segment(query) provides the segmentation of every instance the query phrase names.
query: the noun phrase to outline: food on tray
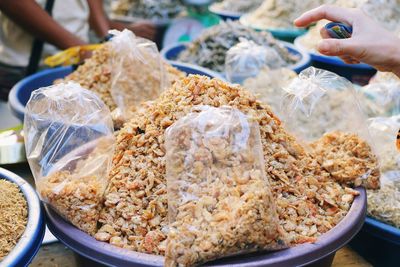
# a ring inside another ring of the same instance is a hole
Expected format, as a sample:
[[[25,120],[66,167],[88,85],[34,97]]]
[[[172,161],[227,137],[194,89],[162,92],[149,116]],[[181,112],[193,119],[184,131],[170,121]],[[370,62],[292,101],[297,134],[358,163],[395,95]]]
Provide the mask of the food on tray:
[[[397,0],[337,0],[332,3],[341,7],[354,8],[358,8],[362,10],[373,19],[389,30],[392,31],[400,31],[400,23],[398,19],[400,16],[400,6]],[[302,46],[311,51],[316,52],[316,47],[319,41],[322,39],[320,35],[320,29],[326,25],[329,21],[323,20],[318,22],[315,26],[311,27],[309,31],[304,35],[299,38],[299,42]]]
[[[216,108],[208,106],[203,106],[175,122],[166,132],[165,138],[166,154],[166,171],[169,218],[170,224],[167,242],[165,266],[192,266],[222,257],[260,250],[276,250],[285,247],[275,203],[268,180],[264,173],[265,167],[258,124],[236,109],[229,107]]]
[[[316,142],[310,146],[316,154],[316,158],[323,168],[331,174],[333,178],[342,183],[358,185],[362,183],[365,187],[375,189],[379,187],[379,170],[377,161],[371,150],[374,143],[368,131],[367,118],[360,107],[357,96],[357,92],[349,81],[331,72],[311,67],[301,72],[285,89],[286,93],[282,106],[282,113],[285,124],[291,132],[301,139],[307,142]]]
[[[346,184],[350,186],[358,186],[362,185],[367,188],[374,189],[379,188],[379,183],[380,173],[377,158],[368,143],[358,137],[357,135],[348,133],[337,132],[333,132],[324,135],[322,138],[314,142],[310,145],[312,148],[317,160],[325,170],[329,172],[333,178],[342,184]]]
[[[240,14],[247,13],[254,10],[260,6],[264,0],[248,0],[244,1],[232,0],[223,0],[222,2],[214,4],[212,7],[216,10],[223,12],[234,12]]]
[[[5,257],[10,253],[17,243],[24,232],[26,227],[28,214],[28,208],[26,200],[24,196],[17,185],[9,181],[0,178],[0,249],[0,264],[4,257]]]
[[[109,109],[94,93],[84,89],[78,84],[70,82],[66,84],[60,84],[34,91],[26,107],[24,126],[26,155],[35,179],[36,187],[41,199],[49,204],[61,215],[80,229],[90,234],[94,234],[97,228],[97,223],[100,209],[103,202],[103,194],[108,182],[108,175],[114,151],[114,138],[113,125]]]
[[[167,87],[176,79],[185,75],[167,63],[163,61],[151,42],[144,39],[135,37],[131,32],[125,30],[119,33],[115,32],[116,36],[110,41],[94,52],[91,58],[87,59],[83,65],[79,66],[77,70],[62,80],[56,82],[76,81],[83,87],[96,93],[112,111],[116,109],[119,101],[122,109],[135,110],[141,101],[147,100],[151,100],[157,97],[163,88]],[[117,87],[113,91],[113,85]]]
[[[111,11],[114,16],[126,16],[135,18],[139,19],[143,19],[155,21],[160,21],[167,20],[173,18],[179,14],[183,9],[182,4],[177,0],[111,0]]]
[[[256,77],[249,78],[244,81],[243,87],[247,89],[255,95],[260,101],[269,105],[276,114],[280,115],[281,109],[282,109],[281,105],[284,98],[286,92],[282,89],[290,84],[290,83],[297,75],[295,72],[287,68],[281,68],[273,70],[268,68],[264,68],[258,73]]]
[[[270,66],[282,67],[294,64],[299,58],[289,53],[288,49],[286,48],[276,40],[269,33],[256,31],[237,22],[228,21],[212,27],[204,31],[198,38],[188,45],[186,50],[179,54],[178,60],[194,64],[220,72],[224,72],[225,68],[225,60],[227,51],[232,47],[239,43],[241,38],[251,41],[258,45],[267,46],[275,50],[282,63],[277,66],[275,61],[266,62]]]
[[[50,175],[43,177],[37,181],[36,185],[39,193],[43,200],[48,203],[60,214],[74,225],[85,232],[94,235],[97,230],[97,222],[99,218],[99,213],[102,206],[104,192],[108,183],[107,177],[110,161],[110,151],[112,154],[113,141],[111,138],[94,142],[95,149],[83,157],[74,152],[66,155],[69,164],[77,166],[66,166],[64,169],[52,172]],[[82,157],[76,162],[70,162],[73,157]],[[84,148],[89,150],[93,148]]]
[[[280,120],[274,115],[269,107],[259,101],[250,93],[239,86],[230,85],[217,79],[211,79],[200,76],[189,76],[178,81],[168,90],[164,91],[155,101],[149,102],[144,109],[138,110],[117,134],[117,142],[109,184],[105,194],[105,202],[99,221],[101,227],[95,236],[99,240],[121,247],[141,252],[164,255],[166,248],[166,240],[168,233],[168,215],[166,177],[165,140],[164,134],[167,128],[190,112],[195,105],[207,105],[217,107],[228,105],[241,111],[259,124],[265,163],[265,173],[269,180],[279,216],[279,222],[290,246],[303,243],[316,241],[317,237],[331,229],[345,216],[358,192],[335,181],[326,170],[322,168],[312,153],[308,153],[294,138],[285,131]]]
[[[379,220],[394,226],[400,229],[400,173],[397,168],[397,171],[384,173],[382,176],[382,184],[381,189],[377,191],[373,190],[367,190],[368,211],[368,215],[373,217]]]
[[[261,29],[276,28],[294,28],[293,21],[303,13],[309,10],[327,2],[323,0],[305,0],[301,1],[295,0],[265,0],[260,7],[251,13],[246,16],[245,24],[253,27]]]

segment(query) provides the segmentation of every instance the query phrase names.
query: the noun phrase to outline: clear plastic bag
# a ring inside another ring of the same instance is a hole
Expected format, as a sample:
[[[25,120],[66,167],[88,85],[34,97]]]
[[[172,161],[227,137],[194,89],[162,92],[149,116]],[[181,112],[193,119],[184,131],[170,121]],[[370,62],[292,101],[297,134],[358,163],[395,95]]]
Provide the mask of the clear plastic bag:
[[[361,91],[364,97],[361,103],[368,117],[390,116],[400,114],[400,79],[393,74],[388,74],[378,73],[376,77],[372,79],[370,83],[362,88]]]
[[[379,168],[372,139],[368,131],[367,118],[361,110],[356,92],[352,84],[347,80],[331,72],[310,67],[300,73],[298,77],[294,79],[290,85],[283,89],[287,92],[282,105],[282,113],[286,128],[300,139],[306,143],[312,142],[309,147],[315,155],[318,161],[337,181],[350,185],[363,185],[368,188],[379,188]]]
[[[225,59],[225,70],[228,81],[234,83],[242,84],[245,79],[257,76],[258,74],[263,68],[267,67],[274,69],[284,66],[285,62],[277,51],[271,47],[258,45],[252,41],[242,38],[241,38],[239,43],[228,50]]]
[[[111,66],[112,64],[111,77],[111,94],[115,102],[120,109],[125,117],[129,118],[131,113],[139,106],[141,102],[155,99],[169,84],[167,72],[162,58],[155,43],[143,38],[137,37],[129,30],[118,31],[112,30],[110,32],[113,36],[110,42],[112,49]]]
[[[281,106],[280,106],[285,95],[285,91],[282,89],[290,83],[297,75],[293,70],[286,68],[281,68],[272,70],[265,66],[259,73],[256,77],[252,77],[247,79],[243,82],[243,87],[252,92],[260,100],[264,103],[268,104],[272,109],[274,113],[280,117]]]
[[[37,190],[43,201],[49,204],[61,215],[77,227],[90,234],[94,234],[97,228],[97,223],[105,189],[108,184],[108,175],[114,151],[114,145],[113,124],[109,109],[94,93],[84,89],[78,84],[70,82],[59,84],[34,91],[26,107],[24,126],[26,152],[28,161],[34,176]]]
[[[203,263],[214,259],[257,250],[275,250],[285,247],[286,242],[280,233],[280,226],[274,199],[271,192],[269,183],[264,171],[264,161],[258,124],[239,111],[230,107],[217,108],[206,106],[201,106],[198,112],[194,112],[179,120],[166,131],[166,164],[170,229],[168,235],[166,253],[166,266],[189,266]]]

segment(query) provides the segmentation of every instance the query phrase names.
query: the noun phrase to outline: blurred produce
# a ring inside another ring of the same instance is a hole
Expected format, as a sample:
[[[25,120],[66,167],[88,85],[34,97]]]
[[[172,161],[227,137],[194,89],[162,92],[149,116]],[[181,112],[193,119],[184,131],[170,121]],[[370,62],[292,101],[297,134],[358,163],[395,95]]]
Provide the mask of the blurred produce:
[[[182,10],[183,12],[183,7],[179,0],[112,0],[111,5],[112,15],[117,16],[124,16],[155,21],[166,21],[178,15]]]
[[[222,2],[216,3],[212,6],[215,10],[220,11],[226,11],[238,13],[240,14],[247,13],[254,10],[259,7],[264,0],[247,0],[243,1],[233,0],[223,0]]]
[[[203,67],[211,69],[218,72],[224,72],[225,68],[225,60],[227,51],[240,42],[240,38],[243,38],[263,46],[268,46],[274,49],[280,57],[284,63],[284,64],[278,67],[283,67],[294,63],[299,59],[291,54],[290,54],[288,50],[268,33],[266,32],[259,32],[242,25],[238,22],[227,21],[206,30],[195,40],[189,44],[188,48],[178,56],[178,60],[199,65]]]

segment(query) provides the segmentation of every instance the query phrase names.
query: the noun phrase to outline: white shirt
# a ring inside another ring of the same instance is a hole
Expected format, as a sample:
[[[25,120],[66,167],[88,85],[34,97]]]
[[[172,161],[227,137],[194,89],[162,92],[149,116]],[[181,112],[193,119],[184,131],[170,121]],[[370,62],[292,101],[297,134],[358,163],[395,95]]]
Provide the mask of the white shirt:
[[[17,25],[1,12],[0,13],[0,62],[12,66],[25,67],[28,65],[33,41],[33,37]],[[55,0],[54,6],[52,12],[52,16],[59,24],[82,40],[87,42],[89,37],[89,25],[88,21],[89,17],[89,8],[86,0]],[[55,54],[59,50],[55,47],[46,43],[43,50],[42,58]],[[43,9],[47,0],[35,0]]]

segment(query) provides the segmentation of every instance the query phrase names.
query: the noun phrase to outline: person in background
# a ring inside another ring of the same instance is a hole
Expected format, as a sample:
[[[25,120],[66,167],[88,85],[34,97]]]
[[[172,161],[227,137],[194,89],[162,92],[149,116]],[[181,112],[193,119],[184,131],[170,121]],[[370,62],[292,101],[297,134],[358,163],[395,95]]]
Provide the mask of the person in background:
[[[324,39],[318,44],[318,51],[322,54],[329,56],[339,56],[345,62],[349,64],[356,64],[362,62],[370,65],[380,71],[392,72],[400,78],[400,46],[399,48],[400,39],[394,34],[388,31],[375,22],[359,9],[344,8],[328,5],[324,5],[307,12],[302,15],[294,21],[295,26],[300,27],[306,27],[320,20],[325,19],[336,22],[342,22],[352,26],[353,30],[351,38],[345,39],[334,39],[330,38],[327,32],[323,27],[321,30],[321,35]]]
[[[110,29],[115,29],[120,30],[127,28],[133,31],[136,35],[153,40],[156,35],[156,26],[146,23],[126,24],[109,20],[104,12],[102,0],[0,0],[0,99],[7,101],[9,91],[13,85],[25,76],[27,72],[28,65],[34,65],[32,58],[34,51],[40,50],[39,60],[71,47],[87,44],[89,41],[89,30],[92,29],[100,39],[104,39],[107,35]],[[41,42],[45,43],[42,49],[33,49],[33,42]],[[45,8],[51,6],[51,2],[54,2],[52,8],[46,12]]]

